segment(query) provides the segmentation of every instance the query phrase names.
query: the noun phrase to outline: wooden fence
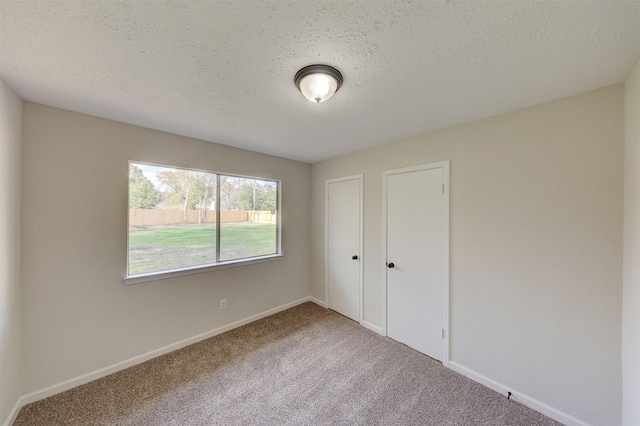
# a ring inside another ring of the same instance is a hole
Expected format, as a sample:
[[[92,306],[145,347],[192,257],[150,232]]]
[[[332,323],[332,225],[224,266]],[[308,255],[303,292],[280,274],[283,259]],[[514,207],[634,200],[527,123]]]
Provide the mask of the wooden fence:
[[[129,227],[137,227],[181,224],[185,224],[184,210],[178,209],[129,209]],[[220,211],[220,223],[229,223],[248,222],[257,223],[276,224],[276,214],[269,211]],[[216,210],[210,210],[202,211],[196,210],[187,210],[187,219],[186,224],[212,223],[216,223]]]
[[[276,213],[271,213],[271,211],[247,211],[248,217],[248,221],[253,223],[268,224],[276,224]]]

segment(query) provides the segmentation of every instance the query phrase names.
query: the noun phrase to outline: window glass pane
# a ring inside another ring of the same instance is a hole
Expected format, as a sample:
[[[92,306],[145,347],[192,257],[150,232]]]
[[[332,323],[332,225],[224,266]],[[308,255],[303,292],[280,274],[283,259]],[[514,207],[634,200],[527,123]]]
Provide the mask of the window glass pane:
[[[220,219],[221,223],[220,236],[220,261],[260,256],[277,253],[277,182],[266,180],[226,176],[220,175]]]
[[[206,172],[130,163],[129,186],[129,250],[128,275],[133,275],[216,263],[216,214],[215,210],[216,184],[216,174]]]

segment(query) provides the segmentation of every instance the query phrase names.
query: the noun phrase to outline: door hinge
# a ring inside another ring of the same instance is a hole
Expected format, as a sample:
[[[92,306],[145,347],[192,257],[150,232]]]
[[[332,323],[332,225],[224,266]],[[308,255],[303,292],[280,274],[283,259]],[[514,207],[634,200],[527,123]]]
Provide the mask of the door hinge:
[[[445,336],[445,332],[444,328],[441,329],[442,333],[442,338],[446,337]]]
[[[446,193],[445,192],[445,186],[446,185],[442,184],[442,194]]]

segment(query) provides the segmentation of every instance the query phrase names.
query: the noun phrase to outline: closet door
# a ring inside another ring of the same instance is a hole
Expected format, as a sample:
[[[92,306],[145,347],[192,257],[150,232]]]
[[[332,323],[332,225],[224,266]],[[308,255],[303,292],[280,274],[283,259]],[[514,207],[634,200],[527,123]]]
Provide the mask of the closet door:
[[[361,322],[362,266],[362,175],[343,178],[328,180],[326,186],[326,287],[327,304],[329,308],[356,321]]]
[[[433,167],[428,165],[385,172],[386,256],[385,272],[387,296],[387,335],[437,360],[443,360],[444,316],[444,299],[445,279],[449,275],[445,273],[445,244],[448,248],[448,224],[445,231],[445,188],[443,167]]]

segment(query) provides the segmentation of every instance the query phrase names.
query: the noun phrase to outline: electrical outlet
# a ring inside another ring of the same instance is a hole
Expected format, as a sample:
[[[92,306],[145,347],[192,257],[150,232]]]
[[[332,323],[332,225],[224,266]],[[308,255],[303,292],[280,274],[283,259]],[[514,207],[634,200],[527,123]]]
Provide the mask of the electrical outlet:
[[[226,299],[221,299],[219,303],[220,303],[220,310],[223,310],[227,308],[227,299],[225,298]]]

